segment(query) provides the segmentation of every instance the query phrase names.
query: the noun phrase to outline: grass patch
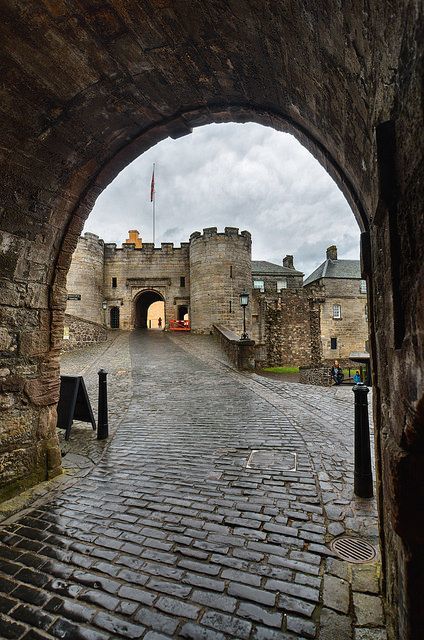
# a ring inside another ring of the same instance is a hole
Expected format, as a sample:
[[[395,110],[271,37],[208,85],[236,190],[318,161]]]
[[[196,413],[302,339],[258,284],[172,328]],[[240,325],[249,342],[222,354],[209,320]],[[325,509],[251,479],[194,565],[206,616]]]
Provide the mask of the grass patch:
[[[291,366],[279,366],[275,367],[268,367],[263,369],[263,371],[272,373],[281,374],[294,374],[299,373],[299,367]]]

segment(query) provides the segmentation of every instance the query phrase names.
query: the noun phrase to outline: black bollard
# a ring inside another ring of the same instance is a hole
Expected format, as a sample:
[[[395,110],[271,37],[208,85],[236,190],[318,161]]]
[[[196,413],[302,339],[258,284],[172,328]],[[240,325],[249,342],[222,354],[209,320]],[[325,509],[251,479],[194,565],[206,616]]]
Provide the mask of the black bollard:
[[[99,381],[98,406],[98,422],[97,439],[101,440],[103,439],[107,439],[109,434],[108,431],[108,415],[107,392],[107,372],[102,369],[98,371]]]
[[[370,391],[362,382],[353,387],[353,391],[355,396],[355,424],[354,477],[354,492],[358,497],[369,498],[373,497],[373,484],[371,464],[370,437],[369,429],[368,402],[367,395]]]

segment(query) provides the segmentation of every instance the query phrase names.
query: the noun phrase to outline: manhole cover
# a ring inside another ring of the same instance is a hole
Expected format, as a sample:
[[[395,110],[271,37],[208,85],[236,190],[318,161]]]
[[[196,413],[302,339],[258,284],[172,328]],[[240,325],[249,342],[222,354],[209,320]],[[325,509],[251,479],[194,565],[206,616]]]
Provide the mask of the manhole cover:
[[[366,541],[359,538],[346,536],[335,539],[330,544],[331,549],[342,559],[354,563],[365,563],[373,560],[376,556],[376,550],[371,544]]]
[[[282,471],[295,471],[297,467],[297,454],[293,452],[285,452],[270,450],[252,450],[246,465],[247,469],[252,468],[273,471],[271,470]]]

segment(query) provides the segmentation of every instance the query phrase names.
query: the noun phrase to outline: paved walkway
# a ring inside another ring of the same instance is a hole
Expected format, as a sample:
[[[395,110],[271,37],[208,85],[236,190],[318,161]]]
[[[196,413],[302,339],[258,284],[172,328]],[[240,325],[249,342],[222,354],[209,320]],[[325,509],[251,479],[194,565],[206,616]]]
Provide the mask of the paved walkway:
[[[107,345],[64,358],[67,373],[84,371],[90,395],[94,394],[97,368],[108,368],[112,422],[116,432],[108,447],[96,441],[89,426],[72,428],[73,447],[67,449],[68,475],[46,493],[38,492],[35,506],[4,521],[0,538],[0,637],[33,639],[58,638],[77,640],[190,638],[194,640],[234,638],[264,640],[299,638],[378,640],[385,639],[375,564],[355,565],[336,560],[326,543],[347,529],[376,540],[374,501],[352,501],[352,390],[317,389],[233,372],[209,339],[152,332],[119,334]]]

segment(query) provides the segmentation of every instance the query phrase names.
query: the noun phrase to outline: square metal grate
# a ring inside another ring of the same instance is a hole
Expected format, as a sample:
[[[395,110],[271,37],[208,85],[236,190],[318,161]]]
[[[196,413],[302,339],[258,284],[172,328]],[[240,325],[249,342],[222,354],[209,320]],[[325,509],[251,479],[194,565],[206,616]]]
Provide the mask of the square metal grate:
[[[246,466],[249,469],[257,469],[273,471],[297,471],[297,454],[294,452],[287,452],[279,450],[263,449],[258,450],[252,450],[248,459]]]

